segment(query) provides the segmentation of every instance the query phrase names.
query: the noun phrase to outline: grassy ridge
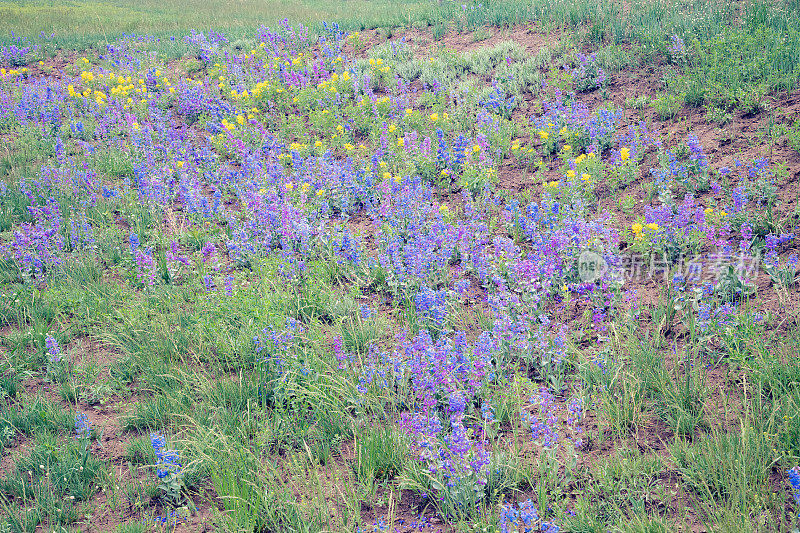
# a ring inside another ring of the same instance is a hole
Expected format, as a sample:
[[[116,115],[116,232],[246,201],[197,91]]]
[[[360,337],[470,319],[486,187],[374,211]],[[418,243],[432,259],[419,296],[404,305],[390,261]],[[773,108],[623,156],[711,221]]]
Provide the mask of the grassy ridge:
[[[664,81],[673,99],[694,106],[708,104],[721,113],[735,107],[752,112],[764,109],[767,96],[777,90],[792,90],[800,76],[800,5],[797,0],[708,2],[693,0],[654,1],[643,0],[624,10],[617,2],[584,0],[526,0],[436,3],[431,0],[384,0],[379,2],[311,0],[294,2],[245,0],[229,4],[221,0],[180,2],[174,0],[164,2],[119,0],[115,2],[71,2],[67,4],[37,1],[0,4],[0,46],[6,46],[21,36],[24,42],[39,42],[44,56],[58,48],[79,49],[107,44],[126,33],[164,38],[158,52],[167,57],[181,57],[187,50],[182,40],[165,40],[170,36],[179,36],[193,30],[223,32],[230,40],[251,36],[260,25],[274,26],[281,20],[306,24],[314,34],[322,21],[338,21],[344,31],[378,27],[432,27],[435,40],[449,31],[475,30],[486,25],[507,27],[534,21],[541,29],[568,28],[577,31],[578,40],[591,47],[599,43],[619,45],[632,44],[647,58],[675,57],[671,47],[679,38],[682,46],[692,49],[693,60],[681,66],[689,67]]]
[[[78,47],[116,38],[124,34],[139,34],[159,36],[179,35],[194,29],[206,31],[213,30],[233,35],[249,34],[263,24],[274,28],[279,20],[287,19],[293,23],[301,22],[314,25],[324,21],[338,20],[345,28],[355,28],[407,24],[431,10],[436,4],[430,0],[382,0],[366,2],[359,0],[332,1],[328,0],[307,0],[288,2],[280,0],[241,0],[234,2],[222,0],[199,1],[156,0],[92,2],[81,0],[67,3],[47,1],[0,2],[0,44],[7,44],[13,35],[36,39],[43,33],[47,35],[55,34],[55,39],[64,47]]]

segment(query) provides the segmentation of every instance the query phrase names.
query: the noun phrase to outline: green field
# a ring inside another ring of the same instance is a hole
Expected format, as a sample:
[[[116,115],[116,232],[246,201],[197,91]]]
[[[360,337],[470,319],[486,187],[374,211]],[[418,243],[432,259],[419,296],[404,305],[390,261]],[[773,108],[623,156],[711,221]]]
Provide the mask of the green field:
[[[0,42],[7,40],[12,35],[37,38],[42,32],[47,35],[55,34],[56,39],[72,46],[116,39],[122,35],[153,35],[163,37],[186,34],[191,28],[200,31],[214,30],[237,36],[249,34],[262,25],[276,27],[279,21],[287,19],[293,24],[302,23],[316,28],[321,21],[339,21],[347,28],[407,25],[432,10],[436,3],[430,0],[379,0],[367,2],[360,0],[345,0],[341,1],[313,0],[290,2],[278,0],[235,0],[185,1],[169,0],[161,1],[145,0],[108,2],[6,1],[0,2]]]
[[[0,2],[0,532],[216,531],[257,533],[798,532],[800,517],[800,2],[519,0],[499,1],[146,1]]]

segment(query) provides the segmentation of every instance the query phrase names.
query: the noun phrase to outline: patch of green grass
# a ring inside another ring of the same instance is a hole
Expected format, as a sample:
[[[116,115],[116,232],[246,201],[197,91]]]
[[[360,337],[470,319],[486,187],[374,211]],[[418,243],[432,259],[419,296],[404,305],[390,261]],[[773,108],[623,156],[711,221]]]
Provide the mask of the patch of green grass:
[[[356,477],[360,481],[366,483],[369,487],[376,480],[380,481],[393,478],[401,472],[407,459],[407,444],[398,431],[390,426],[370,424],[358,431],[355,443],[355,458],[352,464]]]
[[[56,4],[51,2],[37,1],[21,3],[5,3],[0,6],[0,18],[3,22],[3,28],[0,32],[0,45],[10,41],[12,29],[16,37],[38,38],[43,31],[48,36],[53,34],[52,44],[61,47],[73,48],[96,44],[99,48],[122,34],[153,35],[161,39],[157,46],[174,56],[186,51],[186,46],[179,37],[173,41],[168,37],[188,34],[191,29],[206,32],[212,30],[225,33],[232,41],[241,36],[250,35],[263,24],[275,28],[282,19],[287,19],[293,24],[301,22],[316,29],[324,21],[338,21],[344,30],[359,30],[381,26],[389,27],[405,24],[431,11],[435,4],[428,0],[381,0],[368,2],[361,0],[332,1],[328,0],[301,0],[290,2],[279,0],[245,0],[234,3],[217,0],[208,2],[168,0],[164,2],[123,0],[115,2],[78,0],[74,2]]]
[[[786,143],[794,150],[800,154],[800,120],[796,120],[790,128],[787,128],[786,139]]]
[[[14,530],[29,531],[31,526],[44,522],[52,526],[70,524],[78,519],[77,503],[88,500],[99,488],[99,483],[105,471],[105,463],[92,455],[82,442],[71,439],[66,441],[53,435],[39,434],[35,445],[27,455],[18,459],[12,472],[0,479],[0,492],[7,515],[5,523]],[[15,508],[7,505],[12,500],[26,504]]]
[[[676,95],[670,94],[663,94],[650,100],[650,107],[654,109],[661,120],[669,120],[675,117],[682,107],[682,99]]]
[[[739,506],[743,508],[748,508],[757,502],[767,489],[766,482],[769,470],[774,460],[770,438],[762,432],[757,431],[745,420],[738,431],[725,432],[717,429],[691,443],[680,439],[670,446],[670,452],[685,483],[695,491],[705,501]]]

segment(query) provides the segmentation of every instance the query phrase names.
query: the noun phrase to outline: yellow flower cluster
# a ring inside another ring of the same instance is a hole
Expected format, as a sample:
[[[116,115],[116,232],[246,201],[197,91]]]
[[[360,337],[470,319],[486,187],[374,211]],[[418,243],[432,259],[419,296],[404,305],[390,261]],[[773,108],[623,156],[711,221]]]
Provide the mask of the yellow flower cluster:
[[[28,67],[24,67],[20,69],[11,69],[7,71],[5,68],[0,68],[0,77],[14,77],[20,75],[26,75],[29,71]]]
[[[631,225],[631,229],[636,239],[642,239],[644,230],[646,229],[653,233],[657,232],[660,226],[656,223],[649,223],[644,225],[638,222]]]
[[[336,72],[332,73],[330,78],[321,82],[316,87],[321,90],[328,90],[329,92],[336,93],[339,89],[337,85],[340,81],[346,83],[350,81],[351,77],[349,72],[345,71],[340,75]]]
[[[228,122],[227,118],[223,118],[222,122],[221,122],[223,127],[228,131],[231,132],[235,130],[235,125],[229,121]]]

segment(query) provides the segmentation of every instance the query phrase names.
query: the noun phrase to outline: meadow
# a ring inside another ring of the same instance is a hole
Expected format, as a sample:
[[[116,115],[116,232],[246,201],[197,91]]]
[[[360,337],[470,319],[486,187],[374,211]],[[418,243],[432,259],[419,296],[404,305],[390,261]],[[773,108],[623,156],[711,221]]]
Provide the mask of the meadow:
[[[619,3],[587,0],[467,1],[129,2],[4,2],[0,11],[0,532],[114,531],[339,532],[797,532],[800,527],[800,6],[797,0],[707,2],[678,0]]]

